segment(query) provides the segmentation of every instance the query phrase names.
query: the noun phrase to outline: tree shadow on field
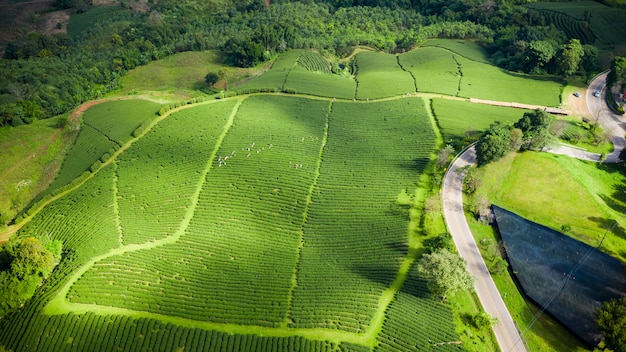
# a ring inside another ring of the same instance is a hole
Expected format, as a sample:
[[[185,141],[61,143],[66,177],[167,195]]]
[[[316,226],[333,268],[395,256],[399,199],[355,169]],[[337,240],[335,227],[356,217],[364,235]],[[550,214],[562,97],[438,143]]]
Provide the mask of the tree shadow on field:
[[[394,268],[391,263],[387,264],[363,263],[357,263],[352,266],[351,270],[359,275],[363,278],[369,281],[383,285],[385,287],[389,287],[395,278],[398,272],[398,268]]]
[[[423,157],[424,158],[419,158],[411,160],[405,160],[398,162],[398,166],[403,169],[414,171],[421,173],[424,171],[426,166],[429,161],[429,158]]]
[[[626,230],[622,227],[613,219],[602,218],[596,217],[589,217],[588,219],[598,224],[598,227],[618,236],[623,239],[626,239]]]
[[[408,253],[409,248],[407,243],[398,241],[394,242],[390,242],[385,245],[386,247],[391,249],[395,252],[405,257]]]
[[[210,88],[206,83],[207,82],[201,81],[197,81],[192,84],[192,89],[196,90],[200,90]]]
[[[616,185],[613,185],[613,190],[611,196],[601,195],[600,196],[605,202],[609,206],[616,211],[622,213],[626,213],[626,184],[620,184]]]
[[[597,163],[596,165],[598,169],[610,174],[618,173],[623,174],[626,172],[626,169],[622,163]]]
[[[409,274],[400,291],[400,293],[408,294],[414,296],[418,298],[430,299],[434,299],[440,302],[441,297],[439,297],[429,290],[428,285],[428,281],[424,279],[424,278],[417,274],[415,267],[413,266]]]
[[[395,268],[388,264],[380,265],[366,264],[362,263],[352,267],[353,271],[365,279],[382,285],[386,288],[389,288],[398,275],[399,267]],[[415,269],[415,265],[413,265],[403,285],[399,290],[400,292],[414,296],[418,298],[432,298],[433,296],[432,292],[428,289],[427,281],[418,275]]]

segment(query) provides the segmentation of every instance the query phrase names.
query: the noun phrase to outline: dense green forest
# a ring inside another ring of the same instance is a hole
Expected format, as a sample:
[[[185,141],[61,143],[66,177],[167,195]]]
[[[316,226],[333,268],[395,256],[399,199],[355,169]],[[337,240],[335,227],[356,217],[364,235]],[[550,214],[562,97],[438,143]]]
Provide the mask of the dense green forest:
[[[5,47],[4,57],[0,62],[0,125],[17,125],[57,115],[70,110],[82,103],[102,96],[119,88],[119,78],[129,70],[177,52],[221,49],[227,62],[236,66],[249,67],[270,59],[277,53],[291,48],[314,48],[330,55],[345,56],[357,45],[366,45],[385,52],[402,52],[429,38],[439,37],[475,39],[487,47],[495,64],[510,70],[531,73],[567,74],[597,71],[598,48],[555,25],[546,12],[526,6],[527,0],[464,0],[444,1],[412,0],[382,1],[378,0],[274,1],[268,6],[264,0],[218,0],[198,2],[168,0],[148,1],[149,8],[144,11],[133,11],[129,3],[122,1],[118,7],[101,8],[97,15],[89,16],[90,1],[56,0],[57,8],[72,8],[77,12],[65,35],[49,36],[34,32],[25,34]]]

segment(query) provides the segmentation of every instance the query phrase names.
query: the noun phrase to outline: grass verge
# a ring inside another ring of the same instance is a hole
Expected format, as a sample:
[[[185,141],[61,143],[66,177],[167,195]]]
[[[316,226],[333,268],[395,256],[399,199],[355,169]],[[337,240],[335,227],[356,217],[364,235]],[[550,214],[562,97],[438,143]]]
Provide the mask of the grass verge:
[[[61,129],[56,127],[59,118],[52,118],[33,122],[33,124],[16,127],[6,127],[0,128],[0,149],[3,151],[0,156],[0,228],[35,198],[37,194],[46,189],[56,175],[61,165],[66,150],[70,148],[78,132],[67,128]]]
[[[510,155],[484,168],[481,187],[478,192],[485,195],[491,202],[530,220],[559,231],[563,226],[571,228],[566,232],[569,236],[593,246],[597,245],[607,228],[618,222],[613,231],[603,242],[602,250],[626,263],[626,218],[622,215],[626,209],[626,177],[621,166],[580,161],[569,157],[535,152],[526,152]]]
[[[505,270],[498,274],[491,275],[513,319],[519,327],[522,337],[525,341],[530,351],[573,351],[580,352],[589,350],[572,334],[546,313],[537,314],[540,309],[532,302],[527,300],[516,285],[509,272]],[[500,238],[496,231],[490,226],[478,222],[470,213],[466,217],[477,244],[484,243],[488,241],[498,242]],[[479,245],[480,252],[488,265],[493,260],[494,256],[485,246]]]

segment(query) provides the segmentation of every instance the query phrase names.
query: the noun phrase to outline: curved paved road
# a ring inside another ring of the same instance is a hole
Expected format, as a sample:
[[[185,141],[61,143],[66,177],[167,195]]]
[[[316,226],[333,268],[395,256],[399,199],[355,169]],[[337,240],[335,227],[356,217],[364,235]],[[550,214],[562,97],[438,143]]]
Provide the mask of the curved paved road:
[[[460,256],[468,262],[468,270],[476,279],[475,289],[485,311],[499,321],[493,327],[494,332],[501,351],[506,352],[514,351],[519,352],[526,351],[525,346],[507,309],[490,275],[469,228],[463,209],[462,196],[462,182],[464,175],[457,172],[459,168],[476,163],[476,154],[473,146],[460,155],[449,168],[445,176],[442,191],[444,216],[448,229],[452,236]]]
[[[608,91],[605,89],[607,72],[594,77],[585,93],[586,104],[593,121],[597,121],[608,134],[615,149],[606,158],[604,162],[611,163],[615,163],[619,162],[619,154],[626,146],[626,139],[624,138],[626,131],[626,124],[624,116],[614,112],[607,106],[605,98]],[[588,152],[571,146],[563,145],[556,145],[545,148],[545,151],[556,154],[562,154],[583,160],[596,161],[600,161],[600,154]],[[593,95],[595,91],[600,91],[601,95],[598,98]]]
[[[473,146],[465,151],[455,160],[446,173],[442,189],[442,196],[444,215],[447,227],[452,236],[459,253],[468,263],[468,270],[476,279],[475,289],[485,311],[499,320],[493,328],[497,340],[501,350],[505,352],[514,351],[526,351],[525,346],[517,329],[490,275],[469,228],[463,209],[462,196],[462,182],[464,175],[457,172],[462,167],[472,165],[476,162],[476,154]],[[592,80],[586,92],[585,97],[589,111],[593,117],[601,124],[604,130],[610,132],[610,138],[614,146],[614,151],[606,157],[605,162],[619,162],[619,152],[626,147],[625,133],[626,129],[626,123],[622,120],[623,116],[616,114],[606,106],[604,97],[606,93],[605,85],[606,73],[602,73]],[[560,154],[564,154],[584,160],[599,161],[599,155],[583,151],[576,148],[561,145],[551,147],[545,151]],[[596,91],[601,91],[602,95],[598,98],[592,94]]]
[[[626,124],[623,120],[624,116],[613,112],[605,102],[605,96],[608,92],[605,88],[607,72],[606,72],[595,77],[590,83],[585,95],[588,109],[593,119],[597,119],[605,131],[609,132],[611,141],[614,146],[614,151],[607,156],[605,162],[619,162],[619,154],[626,146],[626,140],[624,136],[626,128]],[[592,93],[596,91],[602,91],[601,97],[594,97]]]

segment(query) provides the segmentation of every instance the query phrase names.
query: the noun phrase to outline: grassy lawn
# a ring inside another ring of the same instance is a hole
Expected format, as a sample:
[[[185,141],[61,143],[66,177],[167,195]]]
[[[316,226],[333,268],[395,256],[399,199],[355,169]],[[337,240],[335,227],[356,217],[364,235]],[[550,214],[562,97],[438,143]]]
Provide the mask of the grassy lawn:
[[[502,107],[473,103],[466,101],[459,101],[442,98],[434,98],[432,101],[432,106],[437,122],[446,142],[448,142],[452,139],[461,138],[469,131],[481,132],[487,129],[490,125],[496,121],[501,121],[505,123],[513,123],[520,119],[527,110],[508,107]]]
[[[531,220],[559,231],[564,224],[572,227],[567,234],[592,246],[596,246],[608,228],[618,222],[602,244],[602,250],[626,263],[626,218],[622,215],[626,209],[626,197],[624,193],[626,181],[626,177],[618,165],[599,165],[566,157],[542,153],[528,152],[520,154],[512,154],[497,162],[489,165],[485,168],[482,186],[479,192],[485,195],[491,202]]]
[[[203,94],[198,90],[207,86],[203,79],[207,73],[223,70],[223,78],[217,83],[216,87],[232,89],[242,81],[259,73],[263,67],[245,69],[232,67],[222,64],[222,59],[218,51],[204,51],[202,52],[188,52],[178,53],[136,68],[121,78],[121,94],[130,94],[150,91],[158,91],[186,97],[193,97]]]
[[[59,129],[54,126],[57,122],[57,118],[52,118],[17,127],[6,127],[0,128],[0,149],[4,152],[0,153],[0,214],[5,220],[13,217],[33,199],[36,195],[47,187],[57,173],[63,159],[64,153],[76,137],[76,133],[65,129]]]
[[[160,60],[154,61],[145,66],[141,66],[131,71],[121,79],[122,87],[122,93],[126,94],[137,91],[155,90],[162,91],[185,90],[192,90],[197,89],[205,85],[204,78],[207,73],[211,71],[216,72],[221,68],[219,53],[216,51],[206,51],[202,52],[185,52],[176,54]]]

